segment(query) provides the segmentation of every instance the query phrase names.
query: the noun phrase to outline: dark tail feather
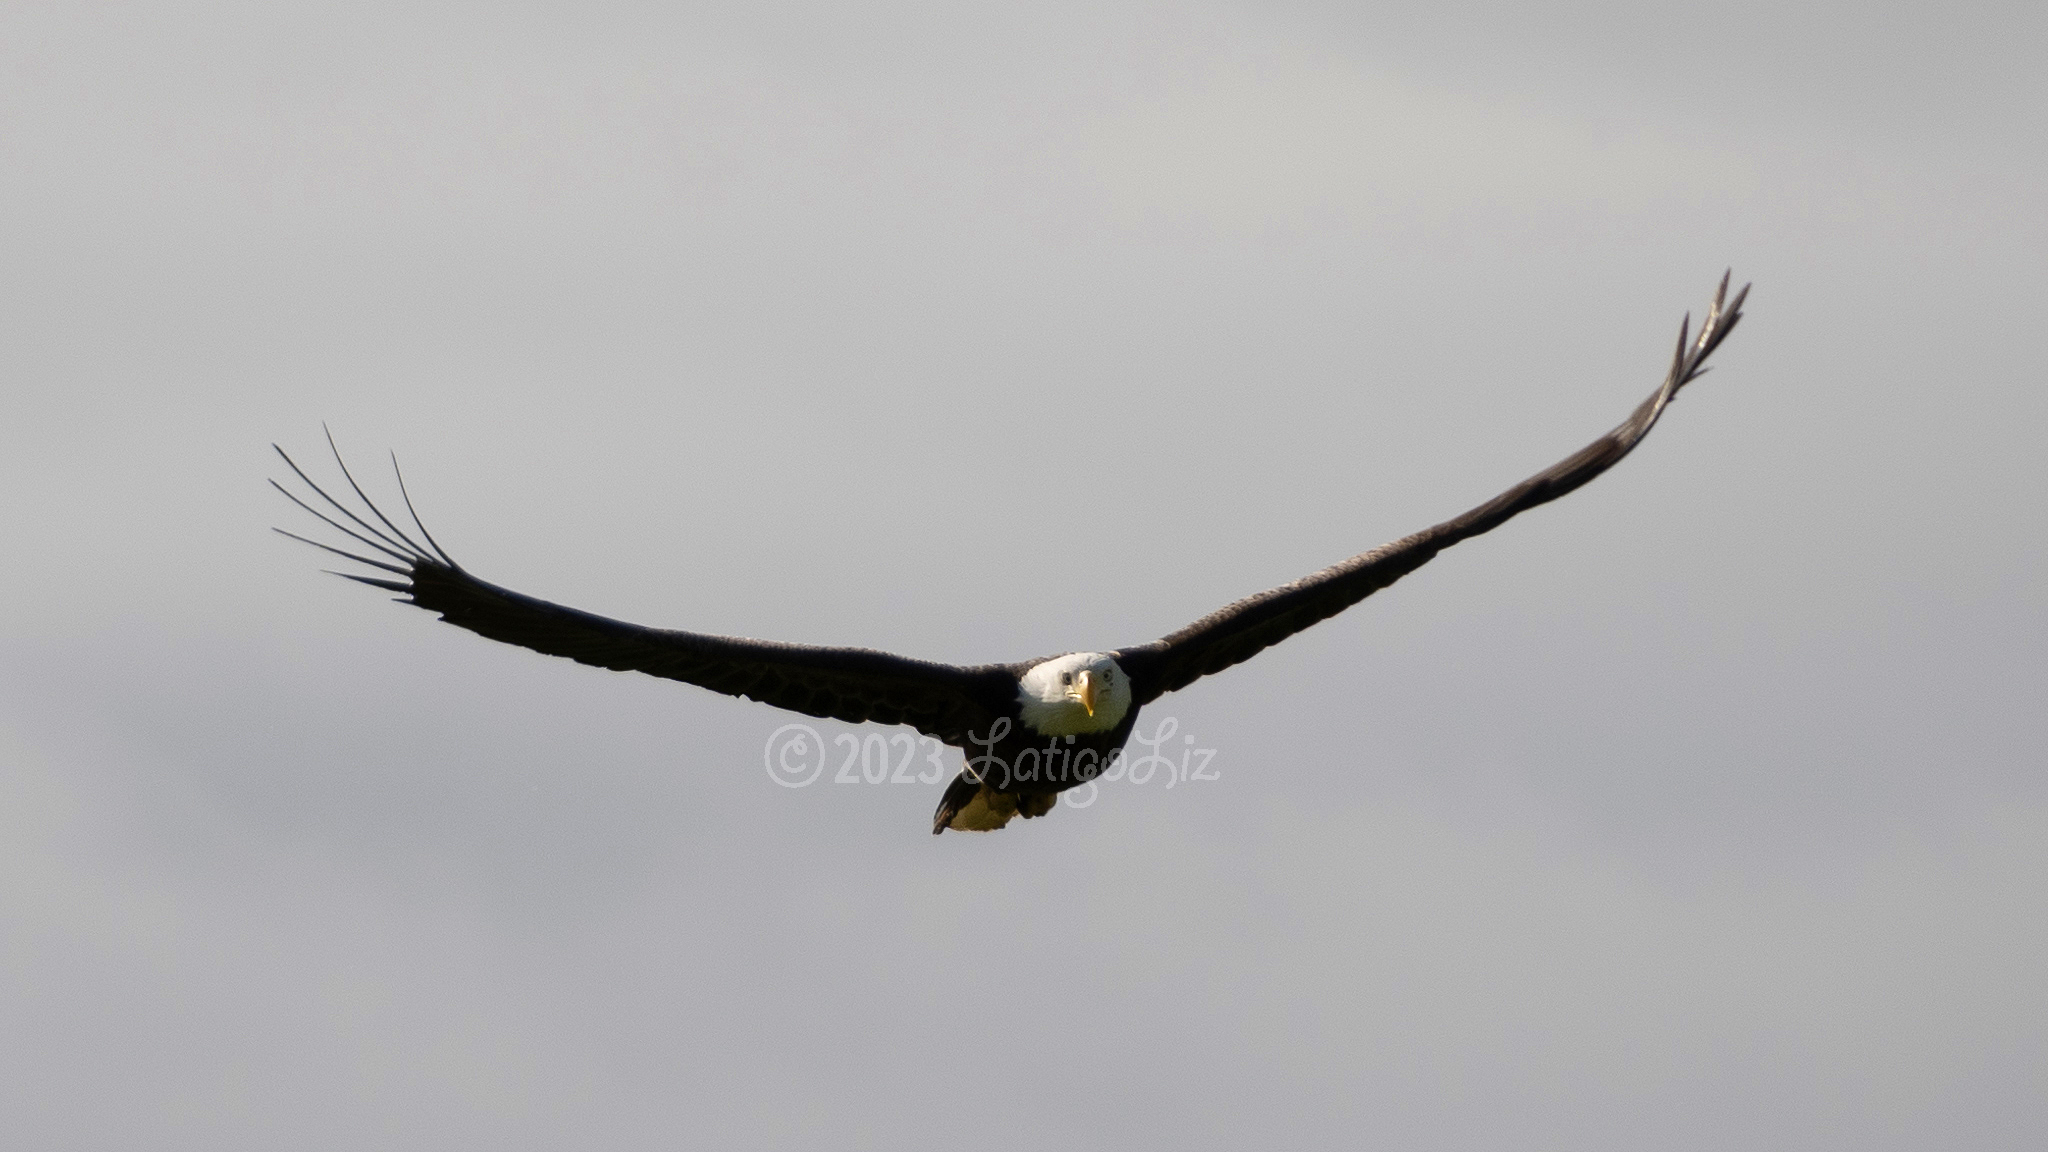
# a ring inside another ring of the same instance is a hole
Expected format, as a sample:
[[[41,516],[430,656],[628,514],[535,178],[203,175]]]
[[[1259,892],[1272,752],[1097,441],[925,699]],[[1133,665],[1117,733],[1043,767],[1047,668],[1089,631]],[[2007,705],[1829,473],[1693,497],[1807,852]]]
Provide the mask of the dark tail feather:
[[[961,772],[948,787],[935,813],[932,831],[934,835],[943,834],[955,816],[971,802],[981,788],[981,782],[966,772]]]

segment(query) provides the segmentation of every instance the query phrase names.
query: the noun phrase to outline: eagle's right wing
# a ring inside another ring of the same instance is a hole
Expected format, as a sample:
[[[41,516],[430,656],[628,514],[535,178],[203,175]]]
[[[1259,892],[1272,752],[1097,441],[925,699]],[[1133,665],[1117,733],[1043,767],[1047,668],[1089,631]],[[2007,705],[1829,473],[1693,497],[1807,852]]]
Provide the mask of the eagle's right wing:
[[[544,601],[478,579],[452,560],[412,514],[424,544],[415,542],[370,502],[335,453],[337,463],[374,524],[322,490],[279,448],[278,453],[308,488],[349,523],[323,512],[273,480],[273,485],[305,510],[382,558],[349,551],[277,529],[283,534],[390,574],[385,577],[340,573],[350,579],[396,592],[446,621],[492,639],[592,665],[677,680],[809,715],[857,723],[905,724],[949,744],[965,748],[969,732],[984,733],[1015,699],[1015,674],[1001,666],[964,667],[928,662],[868,649],[811,646],[643,627]]]

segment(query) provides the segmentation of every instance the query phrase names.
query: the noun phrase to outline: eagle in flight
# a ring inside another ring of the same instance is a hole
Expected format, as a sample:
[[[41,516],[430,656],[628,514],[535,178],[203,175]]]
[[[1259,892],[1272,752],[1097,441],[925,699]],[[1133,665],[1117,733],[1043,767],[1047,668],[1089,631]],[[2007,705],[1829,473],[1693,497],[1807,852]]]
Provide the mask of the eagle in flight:
[[[1704,374],[1706,360],[1740,321],[1747,285],[1728,302],[1726,274],[1696,335],[1687,316],[1666,378],[1622,423],[1573,455],[1464,514],[1272,589],[1234,602],[1157,641],[1106,651],[1083,651],[1012,663],[957,667],[861,648],[823,647],[643,627],[540,600],[481,580],[459,565],[426,530],[398,480],[418,541],[369,501],[328,439],[341,474],[361,504],[360,514],[316,484],[279,448],[279,455],[325,510],[271,480],[287,498],[373,555],[277,531],[385,574],[342,576],[391,591],[448,622],[492,639],[602,667],[674,679],[816,717],[905,725],[966,753],[966,764],[937,805],[932,830],[988,831],[1050,811],[1062,791],[1096,778],[1123,747],[1143,706],[1202,677],[1228,668],[1383,589],[1449,547],[1582,486],[1629,454],[1683,386]]]

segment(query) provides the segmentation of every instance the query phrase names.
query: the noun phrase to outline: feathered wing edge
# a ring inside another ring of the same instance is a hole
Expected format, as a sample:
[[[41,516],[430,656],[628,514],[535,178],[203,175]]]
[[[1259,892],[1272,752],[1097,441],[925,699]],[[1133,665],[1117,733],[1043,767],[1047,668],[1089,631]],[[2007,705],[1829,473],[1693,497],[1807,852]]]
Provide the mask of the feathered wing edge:
[[[367,516],[331,496],[275,444],[278,455],[326,510],[272,479],[271,484],[296,505],[354,543],[341,548],[279,528],[278,533],[385,574],[370,575],[341,571],[332,574],[400,594],[402,601],[439,614],[445,621],[499,641],[609,669],[638,672],[681,681],[817,717],[907,725],[952,745],[965,747],[969,732],[985,730],[1015,694],[1015,677],[1001,665],[963,668],[864,649],[819,647],[647,628],[543,601],[479,580],[457,564],[428,532],[413,506],[393,456],[401,495],[421,544],[384,514],[351,475],[330,434],[326,438],[337,465]]]
[[[1642,440],[1680,389],[1706,372],[1705,361],[1737,325],[1750,286],[1746,285],[1727,302],[1730,275],[1725,273],[1696,337],[1686,316],[1666,379],[1624,422],[1571,457],[1456,518],[1359,555],[1288,584],[1233,603],[1158,641],[1118,651],[1115,656],[1132,677],[1139,705],[1247,659],[1267,647],[1340,612],[1423,565],[1448,546],[1488,531],[1522,512],[1565,495],[1613,466]]]

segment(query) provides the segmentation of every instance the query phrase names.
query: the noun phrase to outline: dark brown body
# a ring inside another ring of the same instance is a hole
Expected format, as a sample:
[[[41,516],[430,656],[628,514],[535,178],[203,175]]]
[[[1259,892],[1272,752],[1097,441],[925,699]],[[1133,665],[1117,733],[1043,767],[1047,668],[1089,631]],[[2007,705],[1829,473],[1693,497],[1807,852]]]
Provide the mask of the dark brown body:
[[[1118,726],[1105,732],[1063,736],[1041,736],[1012,718],[1000,718],[988,731],[969,734],[965,768],[948,788],[934,816],[934,835],[942,832],[979,797],[998,828],[1012,813],[1030,818],[1048,813],[1062,791],[1092,781],[1106,770],[1133,732],[1139,709],[1133,706]]]

